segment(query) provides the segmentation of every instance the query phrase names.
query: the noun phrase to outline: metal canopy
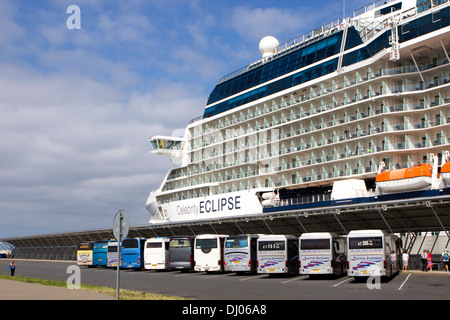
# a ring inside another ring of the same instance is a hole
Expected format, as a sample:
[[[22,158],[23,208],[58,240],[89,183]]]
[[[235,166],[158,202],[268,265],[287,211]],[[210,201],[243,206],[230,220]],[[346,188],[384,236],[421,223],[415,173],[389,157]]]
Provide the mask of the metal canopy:
[[[350,230],[367,229],[380,229],[393,233],[411,233],[441,231],[445,231],[447,235],[450,228],[450,196],[446,196],[389,201],[382,202],[345,205],[308,209],[288,207],[279,207],[276,211],[258,215],[252,215],[235,218],[195,221],[179,223],[166,223],[158,225],[152,225],[130,226],[128,237],[141,237],[145,238],[180,235],[196,235],[208,233],[228,234],[232,235],[245,233],[286,234],[299,235],[306,232],[335,232],[341,234],[347,234]],[[114,239],[112,228],[63,233],[0,239],[0,241],[11,243],[15,246],[14,254],[15,258],[30,258],[76,260],[76,247],[80,242],[110,239]]]

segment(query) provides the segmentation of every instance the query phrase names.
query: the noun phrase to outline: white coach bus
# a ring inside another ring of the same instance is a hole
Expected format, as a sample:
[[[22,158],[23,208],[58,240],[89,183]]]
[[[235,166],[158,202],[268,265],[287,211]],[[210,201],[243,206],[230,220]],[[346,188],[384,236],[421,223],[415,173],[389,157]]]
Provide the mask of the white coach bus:
[[[257,260],[258,265],[257,268],[257,273],[263,273],[274,274],[285,273],[298,274],[298,237],[290,235],[263,235],[258,238],[257,245],[258,243]]]
[[[299,268],[300,274],[317,275],[322,274],[320,275],[328,274],[341,275],[347,273],[346,248],[346,244],[345,237],[333,233],[323,232],[319,232],[317,233],[306,233],[301,235],[299,239]]]
[[[169,248],[170,238],[166,237],[155,237],[146,240],[144,250],[144,268],[150,270],[165,270],[169,269]]]
[[[389,277],[396,273],[400,270],[401,245],[398,237],[387,233],[381,230],[357,230],[350,231],[347,237],[347,245],[348,253],[347,257],[348,263],[348,268],[347,275],[353,277],[358,277],[381,276]]]
[[[256,272],[257,238],[258,240],[259,235],[244,235],[237,235],[228,237],[225,239],[224,252],[224,270],[232,272]]]
[[[223,271],[223,262],[224,260],[223,251],[224,239],[229,235],[205,234],[204,235],[200,235],[195,238],[194,247],[194,263],[195,261],[194,271],[205,271],[209,272],[216,271]]]

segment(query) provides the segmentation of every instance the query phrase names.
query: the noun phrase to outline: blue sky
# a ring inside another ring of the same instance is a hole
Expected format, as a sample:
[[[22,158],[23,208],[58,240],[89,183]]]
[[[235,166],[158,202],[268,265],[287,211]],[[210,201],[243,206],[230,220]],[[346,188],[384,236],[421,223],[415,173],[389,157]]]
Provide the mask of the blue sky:
[[[190,120],[202,114],[208,95],[222,76],[260,59],[258,44],[261,38],[267,35],[275,36],[282,43],[342,16],[343,2],[327,0],[305,1],[132,0],[123,1],[111,0],[0,0],[0,238],[112,227],[114,213],[122,209],[129,213],[131,225],[145,225],[149,216],[144,206],[149,192],[157,188],[171,165],[169,160],[149,153],[148,137],[158,134],[171,135],[176,129],[184,129]],[[65,12],[70,5],[77,5],[81,12],[81,29],[68,30],[66,22],[71,15]],[[370,1],[346,0],[347,16]]]

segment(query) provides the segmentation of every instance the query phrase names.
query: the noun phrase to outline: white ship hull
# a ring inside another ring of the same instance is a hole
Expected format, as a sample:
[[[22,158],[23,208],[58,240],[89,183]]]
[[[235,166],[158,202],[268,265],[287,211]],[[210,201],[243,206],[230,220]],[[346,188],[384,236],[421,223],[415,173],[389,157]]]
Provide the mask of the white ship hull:
[[[164,220],[171,222],[201,220],[206,220],[229,217],[237,217],[241,216],[262,214],[262,206],[257,194],[258,190],[249,190],[217,195],[184,200],[161,204],[160,209]],[[150,223],[154,222],[161,223],[161,220],[150,221]]]

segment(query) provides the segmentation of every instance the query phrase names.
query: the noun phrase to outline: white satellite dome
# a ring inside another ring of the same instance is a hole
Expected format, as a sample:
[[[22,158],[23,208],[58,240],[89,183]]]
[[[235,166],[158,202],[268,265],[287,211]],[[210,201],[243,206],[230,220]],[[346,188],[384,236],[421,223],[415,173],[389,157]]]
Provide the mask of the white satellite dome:
[[[275,54],[279,45],[279,42],[275,37],[271,36],[266,36],[260,41],[259,45],[259,49],[264,59],[265,58],[269,57]]]

